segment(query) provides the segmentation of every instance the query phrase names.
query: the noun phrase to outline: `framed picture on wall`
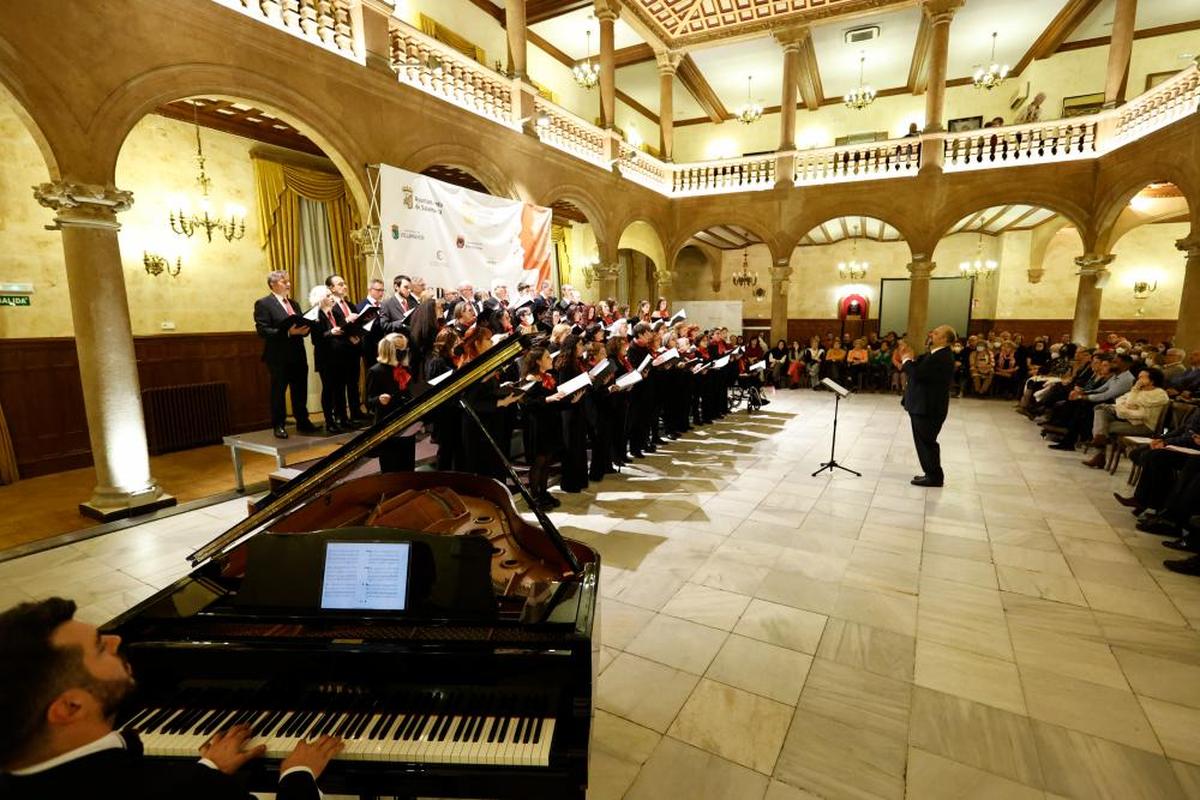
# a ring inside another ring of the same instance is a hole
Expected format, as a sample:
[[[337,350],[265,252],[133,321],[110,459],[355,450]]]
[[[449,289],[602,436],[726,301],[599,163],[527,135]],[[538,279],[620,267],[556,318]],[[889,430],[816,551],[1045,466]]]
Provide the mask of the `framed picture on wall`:
[[[1105,97],[1103,92],[1099,92],[1068,97],[1064,98],[1061,117],[1068,118],[1092,114],[1101,110]]]
[[[1146,76],[1145,87],[1144,91],[1148,91],[1177,74],[1180,70],[1151,73]]]
[[[975,130],[983,128],[983,120],[982,116],[973,116],[948,120],[948,132],[953,133]]]

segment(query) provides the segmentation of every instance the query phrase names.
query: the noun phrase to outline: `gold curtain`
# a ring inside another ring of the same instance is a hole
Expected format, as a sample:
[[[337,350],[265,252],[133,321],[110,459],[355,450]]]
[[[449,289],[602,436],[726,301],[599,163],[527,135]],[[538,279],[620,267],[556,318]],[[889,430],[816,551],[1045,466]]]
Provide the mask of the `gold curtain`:
[[[330,267],[332,272],[342,275],[347,282],[350,296],[356,301],[366,296],[365,266],[349,234],[360,226],[359,217],[343,179],[336,174],[285,164],[259,157],[252,157],[255,171],[262,247],[267,249],[272,269],[287,271],[293,283],[297,282],[296,267],[300,248],[299,197],[323,204],[329,222],[334,263]]]
[[[425,14],[419,16],[420,27],[423,33],[452,48],[483,65],[487,66],[486,51],[469,40]]]
[[[19,480],[18,468],[15,453],[7,426],[2,408],[0,408],[0,485],[14,483]]]

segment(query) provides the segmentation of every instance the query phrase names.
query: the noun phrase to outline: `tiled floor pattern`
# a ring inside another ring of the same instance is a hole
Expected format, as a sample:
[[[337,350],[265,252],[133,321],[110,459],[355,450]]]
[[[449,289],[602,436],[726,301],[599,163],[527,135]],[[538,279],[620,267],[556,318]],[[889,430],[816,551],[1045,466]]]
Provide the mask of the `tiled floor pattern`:
[[[565,534],[589,542],[602,553],[601,658],[592,746],[591,797],[598,798],[1001,798],[1200,798],[1200,581],[1165,572],[1160,539],[1134,531],[1133,518],[1110,498],[1125,480],[1083,467],[1078,458],[1048,450],[1032,425],[1002,402],[956,401],[941,438],[949,484],[939,491],[910,487],[916,463],[906,418],[893,396],[857,396],[842,407],[837,457],[865,475],[809,476],[828,453],[832,398],[805,390],[782,393],[760,416],[737,415],[690,435],[586,493],[565,498],[554,519]],[[56,593],[77,597],[85,618],[102,621],[186,571],[182,555],[244,513],[243,502],[232,502],[0,565],[0,603]]]

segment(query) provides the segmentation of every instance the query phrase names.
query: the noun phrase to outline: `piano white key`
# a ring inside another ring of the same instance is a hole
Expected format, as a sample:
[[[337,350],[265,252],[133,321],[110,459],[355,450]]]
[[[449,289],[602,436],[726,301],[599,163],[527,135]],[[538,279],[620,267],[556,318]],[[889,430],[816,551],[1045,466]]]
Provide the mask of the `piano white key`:
[[[536,764],[540,766],[549,766],[549,757],[555,724],[555,718],[545,718],[544,720],[537,752]]]
[[[371,731],[377,722],[381,720],[382,714],[376,713],[369,716],[368,720],[360,735],[356,738],[348,741],[340,756],[357,760],[367,760],[376,747],[376,742],[370,738]]]

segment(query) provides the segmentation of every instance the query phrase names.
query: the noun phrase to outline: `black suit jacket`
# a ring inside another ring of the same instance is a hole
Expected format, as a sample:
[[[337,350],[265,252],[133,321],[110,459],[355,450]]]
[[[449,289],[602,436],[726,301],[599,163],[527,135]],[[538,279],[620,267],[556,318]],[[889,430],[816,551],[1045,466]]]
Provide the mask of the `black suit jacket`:
[[[272,293],[255,301],[254,317],[257,334],[264,339],[262,360],[272,367],[299,364],[307,364],[302,336],[290,336],[288,327],[283,326],[283,322],[288,318],[288,314]],[[296,313],[303,313],[304,309],[293,299],[291,305]]]
[[[402,321],[410,308],[415,308],[416,302],[407,303],[394,294],[382,302],[380,312],[379,321],[374,327],[380,329],[383,334],[396,332],[408,334],[408,325]]]
[[[902,404],[910,414],[944,419],[948,412],[950,389],[954,372],[954,355],[951,347],[943,347],[935,353],[927,353],[907,362],[904,366],[907,382]]]
[[[183,765],[154,761],[124,749],[109,749],[76,759],[54,768],[26,776],[16,776],[0,773],[0,796],[8,800],[77,800],[95,797],[119,797],[125,800],[251,800],[251,796],[238,779],[196,762]],[[280,800],[317,800],[319,793],[315,782],[307,772],[295,772],[279,783],[276,796]]]

